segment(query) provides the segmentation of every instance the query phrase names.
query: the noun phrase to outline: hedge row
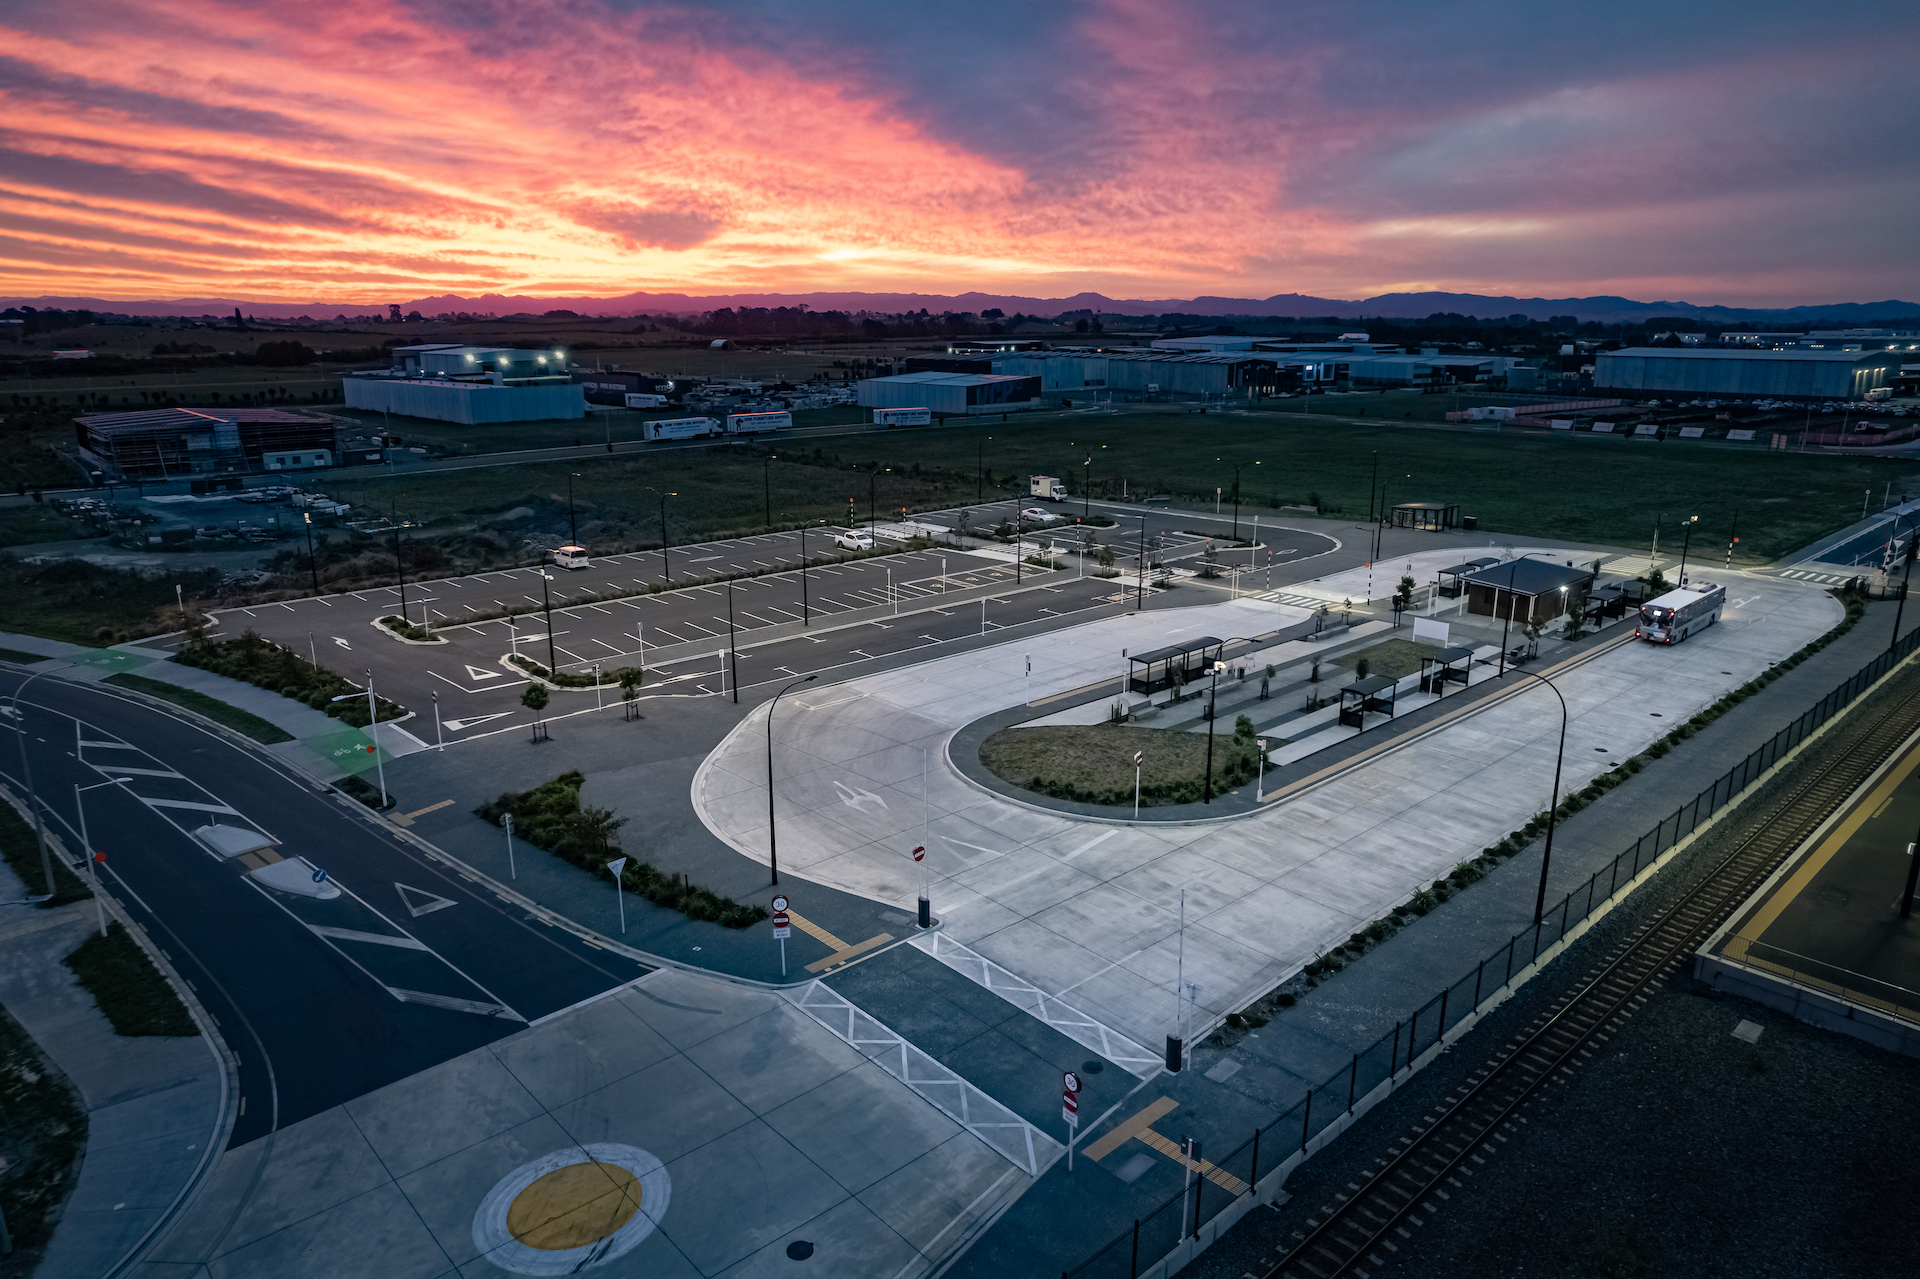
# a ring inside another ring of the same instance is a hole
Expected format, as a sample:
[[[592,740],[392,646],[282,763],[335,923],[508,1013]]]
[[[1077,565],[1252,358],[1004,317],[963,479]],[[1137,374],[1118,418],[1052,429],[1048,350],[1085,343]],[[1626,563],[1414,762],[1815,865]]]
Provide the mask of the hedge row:
[[[173,661],[256,685],[305,704],[355,727],[365,727],[371,722],[364,691],[338,675],[268,641],[250,629],[236,639],[216,642],[198,638],[173,656]],[[379,719],[382,723],[404,717],[408,711],[387,699],[376,697]],[[361,694],[336,703],[334,697]]]

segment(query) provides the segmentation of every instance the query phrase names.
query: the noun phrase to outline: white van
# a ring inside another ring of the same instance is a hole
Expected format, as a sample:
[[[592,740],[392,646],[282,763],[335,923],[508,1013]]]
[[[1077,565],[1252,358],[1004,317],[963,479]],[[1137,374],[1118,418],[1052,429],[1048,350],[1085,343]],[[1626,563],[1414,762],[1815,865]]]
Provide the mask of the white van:
[[[588,553],[583,547],[569,545],[556,548],[553,552],[553,560],[557,566],[571,570],[585,568],[590,564]]]
[[[668,406],[668,398],[662,395],[643,393],[626,393],[624,397],[626,409],[653,409],[664,408]]]

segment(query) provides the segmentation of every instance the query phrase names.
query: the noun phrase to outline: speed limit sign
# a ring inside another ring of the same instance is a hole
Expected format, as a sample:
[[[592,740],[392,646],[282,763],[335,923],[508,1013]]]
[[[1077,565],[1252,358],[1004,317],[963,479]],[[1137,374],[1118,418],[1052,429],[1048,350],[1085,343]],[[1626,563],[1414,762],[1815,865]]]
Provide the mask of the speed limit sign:
[[[771,914],[774,936],[783,940],[789,937],[791,931],[787,897],[783,894],[774,896],[771,905]]]

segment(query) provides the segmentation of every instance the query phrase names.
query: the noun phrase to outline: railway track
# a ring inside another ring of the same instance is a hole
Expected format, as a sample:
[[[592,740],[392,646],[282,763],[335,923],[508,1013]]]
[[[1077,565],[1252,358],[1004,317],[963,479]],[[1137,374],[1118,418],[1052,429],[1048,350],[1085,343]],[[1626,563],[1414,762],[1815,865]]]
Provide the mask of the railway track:
[[[1567,1079],[1685,960],[1688,955],[1836,810],[1920,727],[1920,687],[1910,671],[1895,703],[1874,710],[1861,730],[1826,746],[1819,763],[1750,819],[1750,831],[1712,871],[1640,925],[1530,1025],[1397,1141],[1372,1171],[1323,1208],[1267,1268],[1248,1272],[1269,1279],[1367,1278],[1367,1265],[1380,1266],[1433,1214],[1526,1119],[1520,1112],[1550,1082]]]

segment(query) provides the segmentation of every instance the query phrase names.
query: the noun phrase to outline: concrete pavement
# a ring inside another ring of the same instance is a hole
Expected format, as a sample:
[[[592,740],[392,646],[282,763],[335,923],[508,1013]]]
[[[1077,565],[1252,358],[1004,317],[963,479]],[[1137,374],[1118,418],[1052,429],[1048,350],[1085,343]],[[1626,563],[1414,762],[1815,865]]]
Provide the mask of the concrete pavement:
[[[1060,1146],[943,1070],[824,986],[790,997],[701,975],[662,969],[614,993],[228,1153],[193,1211],[151,1251],[138,1276],[381,1276],[385,1279],[596,1272],[663,1279],[786,1273],[802,1255],[822,1274],[917,1278],[955,1257],[1060,1154]],[[607,1177],[629,1169],[630,1198],[605,1209]],[[569,1184],[567,1169],[598,1163],[600,1180]]]
[[[774,744],[781,858],[786,872],[909,909],[926,873],[943,933],[919,940],[934,956],[1017,1000],[1081,1043],[1142,1074],[1153,1070],[1160,1038],[1190,1019],[1197,1031],[1268,990],[1303,964],[1546,807],[1560,726],[1553,695],[1538,686],[1230,823],[1142,824],[1064,814],[983,791],[947,763],[944,747],[962,726],[997,709],[1117,677],[1121,654],[1192,636],[1249,634],[1272,627],[1276,605],[1243,601],[1096,621],[1046,636],[794,695]],[[1559,681],[1572,713],[1561,791],[1565,794],[1839,621],[1840,605],[1811,586],[1756,576],[1731,582],[1724,623],[1672,650],[1634,644],[1582,665]],[[764,712],[755,712],[714,751],[695,779],[694,804],[709,828],[745,855],[766,859],[767,811]],[[1187,984],[1191,1011],[1175,1000],[1176,971]],[[906,856],[919,842],[930,848],[921,871]]]

